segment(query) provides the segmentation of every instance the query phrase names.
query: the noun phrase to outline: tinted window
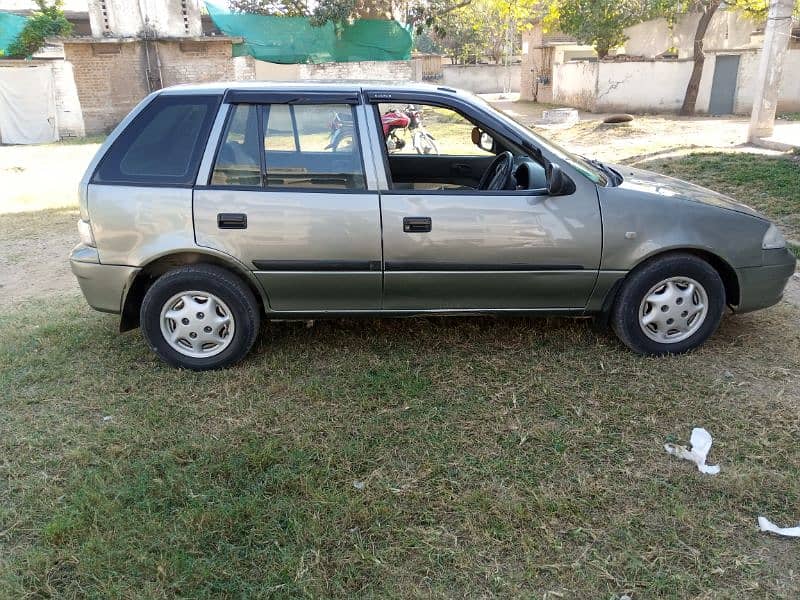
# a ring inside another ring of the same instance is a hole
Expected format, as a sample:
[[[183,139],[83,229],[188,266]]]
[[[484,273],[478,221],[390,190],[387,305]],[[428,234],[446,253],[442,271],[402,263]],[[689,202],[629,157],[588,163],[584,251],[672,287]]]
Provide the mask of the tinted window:
[[[223,138],[223,142],[220,147],[211,180],[211,185],[256,186],[261,186],[260,136],[258,122],[258,112],[261,108],[257,105],[239,104],[233,107]]]
[[[316,104],[312,105],[273,105],[265,107],[265,154],[267,187],[365,189],[365,180],[360,152],[355,135],[353,106],[345,104]]]
[[[139,183],[173,185],[193,185],[207,138],[220,100],[219,96],[159,96],[150,103],[134,120],[113,144],[95,172],[93,181],[99,183]]]

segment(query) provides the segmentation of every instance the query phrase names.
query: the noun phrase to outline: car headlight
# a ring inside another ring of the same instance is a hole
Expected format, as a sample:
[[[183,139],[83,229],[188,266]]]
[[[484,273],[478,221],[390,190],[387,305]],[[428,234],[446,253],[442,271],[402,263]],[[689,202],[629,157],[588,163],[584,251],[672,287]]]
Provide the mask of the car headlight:
[[[762,242],[762,249],[778,249],[786,247],[786,241],[784,237],[777,227],[772,223],[764,235]]]
[[[88,221],[81,219],[77,223],[79,235],[81,243],[89,247],[96,247],[95,239],[94,238],[91,223]]]

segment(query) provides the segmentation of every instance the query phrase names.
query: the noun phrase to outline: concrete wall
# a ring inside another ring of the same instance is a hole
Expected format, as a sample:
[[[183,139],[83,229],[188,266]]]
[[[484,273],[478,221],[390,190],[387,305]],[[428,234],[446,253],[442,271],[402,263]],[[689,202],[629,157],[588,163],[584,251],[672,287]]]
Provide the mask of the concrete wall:
[[[671,29],[665,18],[655,19],[626,28],[625,35],[629,38],[624,45],[624,53],[633,56],[640,56],[651,58],[662,54],[673,47],[677,49],[679,58],[690,58],[693,54],[693,39],[701,14],[681,15]],[[723,10],[716,13],[712,19],[704,40],[706,51],[741,47],[749,44],[751,34],[755,32],[759,24],[737,12]]]
[[[595,105],[597,94],[598,72],[598,62],[581,61],[562,64],[555,64],[553,68],[553,99],[555,103],[591,111],[595,109]]]
[[[443,65],[443,78],[438,82],[444,85],[462,89],[476,93],[520,92],[521,64],[513,64],[507,67],[502,65]]]
[[[675,112],[680,109],[693,65],[691,60],[604,62],[575,62],[554,66],[554,102],[598,112]],[[699,113],[706,113],[709,107],[716,57],[725,54],[739,54],[740,60],[734,104],[734,114],[749,114],[752,109],[754,89],[760,54],[756,49],[740,49],[727,52],[709,53],[706,58],[699,88],[696,109]],[[800,111],[800,47],[788,51],[785,58],[778,103],[778,111]]]
[[[73,65],[65,60],[52,61],[53,73],[59,135],[63,137],[85,137],[85,124],[75,81]]]
[[[88,7],[91,30],[94,37],[112,36],[119,37],[131,37],[139,35],[142,31],[147,30],[161,37],[198,36],[202,34],[199,0],[88,0]]]
[[[601,112],[677,112],[681,106],[692,68],[692,61],[678,61],[598,62],[597,90],[594,110]]]
[[[300,81],[317,79],[344,80],[410,81],[413,75],[411,61],[367,61],[313,64],[290,64],[286,65],[255,60],[254,79],[264,81]]]
[[[73,64],[75,82],[83,111],[86,133],[90,135],[109,132],[149,91],[146,74],[145,44],[139,40],[111,40],[107,41],[75,39],[64,43],[65,56]],[[252,61],[246,58],[232,59],[230,38],[200,38],[186,41],[169,40],[150,43],[150,53],[156,46],[161,63],[162,86],[188,83],[252,79],[254,72]]]
[[[737,51],[736,54],[740,54],[740,58],[734,107],[735,112],[741,114],[749,114],[752,109],[755,84],[760,58],[760,52],[754,51]],[[800,49],[790,49],[784,57],[782,76],[778,99],[778,112],[791,112],[800,111]],[[717,55],[711,55],[706,60],[708,72],[713,73],[713,67]]]

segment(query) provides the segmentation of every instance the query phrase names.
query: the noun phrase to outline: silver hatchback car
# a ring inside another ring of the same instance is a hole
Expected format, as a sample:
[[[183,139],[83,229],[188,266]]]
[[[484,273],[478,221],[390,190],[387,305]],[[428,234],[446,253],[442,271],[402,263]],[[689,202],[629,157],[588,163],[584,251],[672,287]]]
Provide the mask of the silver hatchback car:
[[[474,96],[448,88],[420,85],[260,83],[175,86],[147,96],[113,131],[90,164],[80,185],[80,242],[71,253],[71,267],[89,304],[97,310],[121,314],[121,332],[140,326],[150,347],[170,365],[198,370],[226,367],[245,357],[255,341],[262,318],[299,319],[354,315],[400,316],[426,314],[556,314],[595,317],[610,324],[627,347],[644,354],[680,353],[701,345],[717,328],[726,305],[742,313],[778,303],[796,262],[777,228],[755,211],[717,193],[675,179],[577,156],[538,136]]]

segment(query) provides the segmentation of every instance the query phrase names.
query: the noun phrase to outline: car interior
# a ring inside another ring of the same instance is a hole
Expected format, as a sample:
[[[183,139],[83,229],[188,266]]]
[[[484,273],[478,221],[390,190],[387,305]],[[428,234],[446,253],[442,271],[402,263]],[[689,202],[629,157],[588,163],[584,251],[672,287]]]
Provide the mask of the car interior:
[[[527,152],[497,135],[490,134],[465,116],[449,108],[426,105],[402,105],[378,104],[377,109],[385,139],[385,156],[391,189],[396,190],[437,191],[484,191],[547,190],[547,179],[545,166],[530,156]],[[391,129],[390,117],[403,112],[415,111],[421,115],[417,128],[422,130],[434,140],[436,151],[427,151],[414,142],[417,133],[401,127]]]

